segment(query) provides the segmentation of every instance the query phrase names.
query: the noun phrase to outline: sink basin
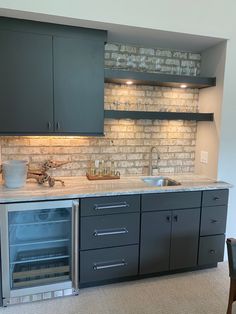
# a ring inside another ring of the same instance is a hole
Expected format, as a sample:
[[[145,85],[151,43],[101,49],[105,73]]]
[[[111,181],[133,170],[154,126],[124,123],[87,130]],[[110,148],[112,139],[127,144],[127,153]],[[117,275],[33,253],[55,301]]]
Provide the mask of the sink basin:
[[[150,177],[142,178],[142,180],[145,184],[146,183],[151,186],[161,186],[159,187],[166,186],[175,186],[180,185],[182,184],[172,179],[166,177],[160,176],[157,177]]]

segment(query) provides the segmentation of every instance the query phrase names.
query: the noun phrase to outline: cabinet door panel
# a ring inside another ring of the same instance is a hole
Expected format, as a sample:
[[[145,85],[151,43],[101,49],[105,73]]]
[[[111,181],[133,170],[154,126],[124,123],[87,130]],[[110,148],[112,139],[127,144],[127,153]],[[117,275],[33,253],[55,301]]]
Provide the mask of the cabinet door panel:
[[[171,241],[170,264],[170,270],[197,266],[198,241],[199,235],[200,211],[199,207],[194,209],[177,210],[172,212],[172,230]]]
[[[54,92],[55,114],[55,126],[56,132],[61,133],[65,132],[69,133],[86,134],[103,134],[104,112],[104,42],[96,40],[92,41],[83,39],[71,38],[54,37],[53,42],[54,66]]]
[[[141,231],[141,236],[140,259],[140,274],[145,274],[166,271],[169,269],[169,251],[170,245],[171,223],[171,211],[166,211],[164,212],[150,212],[142,214]]]
[[[1,45],[0,54],[0,66],[1,70],[0,81],[0,102],[1,106],[0,123],[0,133],[43,133],[53,131],[53,102],[52,57],[52,36],[6,31],[0,30],[0,41]]]

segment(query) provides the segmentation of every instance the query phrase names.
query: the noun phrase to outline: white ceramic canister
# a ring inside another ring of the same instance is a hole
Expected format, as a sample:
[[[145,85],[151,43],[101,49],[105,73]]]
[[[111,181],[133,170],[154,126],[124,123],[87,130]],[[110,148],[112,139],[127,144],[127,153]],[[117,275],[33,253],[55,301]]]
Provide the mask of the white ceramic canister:
[[[26,183],[28,167],[28,162],[23,160],[10,160],[2,163],[2,172],[3,176],[4,184],[7,188],[18,188],[23,187]]]

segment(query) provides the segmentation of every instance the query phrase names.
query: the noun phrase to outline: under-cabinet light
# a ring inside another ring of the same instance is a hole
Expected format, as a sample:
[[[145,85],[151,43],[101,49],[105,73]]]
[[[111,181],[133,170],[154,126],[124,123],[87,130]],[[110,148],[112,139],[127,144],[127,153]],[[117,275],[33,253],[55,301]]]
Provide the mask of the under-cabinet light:
[[[133,81],[130,81],[130,80],[125,83],[128,85],[132,85],[133,83]]]
[[[187,85],[186,84],[182,84],[181,83],[180,88],[187,88]]]

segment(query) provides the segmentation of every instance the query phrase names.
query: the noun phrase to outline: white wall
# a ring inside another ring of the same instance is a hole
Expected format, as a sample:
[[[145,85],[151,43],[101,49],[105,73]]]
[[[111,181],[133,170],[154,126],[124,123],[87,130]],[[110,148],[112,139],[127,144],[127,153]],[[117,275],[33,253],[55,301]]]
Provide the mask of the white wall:
[[[33,12],[90,21],[95,21],[134,26],[200,35],[220,37],[229,39],[227,53],[225,72],[224,94],[223,97],[221,122],[219,158],[218,170],[219,178],[231,182],[236,185],[236,134],[235,130],[236,106],[235,102],[236,94],[236,21],[235,17],[236,7],[236,0],[224,0],[201,0],[195,1],[183,0],[179,1],[173,0],[148,0],[144,1],[130,0],[111,1],[111,0],[90,1],[74,0],[57,0],[59,1],[45,0],[36,1],[28,0],[0,0],[0,8],[28,11]],[[232,189],[230,198],[229,215],[227,231],[228,235],[236,237],[236,196],[235,189]]]
[[[225,41],[208,49],[202,53],[201,71],[201,75],[205,76],[216,77],[216,86],[211,88],[201,89],[199,96],[199,112],[214,112],[214,122],[199,122],[197,128],[196,154],[195,167],[196,173],[201,174],[214,179],[217,179],[220,135],[221,117],[223,94],[224,82],[225,66],[227,42]],[[200,162],[200,156],[202,150],[208,152],[208,163],[206,164]]]

